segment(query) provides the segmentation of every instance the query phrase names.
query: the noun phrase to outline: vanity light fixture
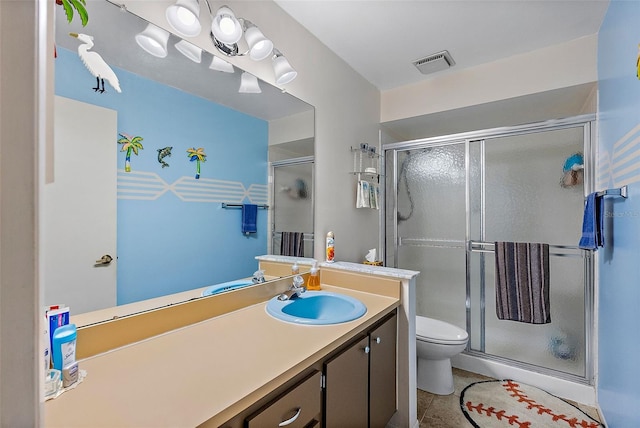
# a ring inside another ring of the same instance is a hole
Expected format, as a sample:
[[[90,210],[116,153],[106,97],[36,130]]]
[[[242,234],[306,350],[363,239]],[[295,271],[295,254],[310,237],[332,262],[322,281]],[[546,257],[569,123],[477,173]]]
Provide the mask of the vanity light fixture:
[[[201,62],[202,49],[189,42],[182,40],[175,44],[176,49],[186,57],[191,60],[197,63]]]
[[[268,57],[274,52],[273,63],[277,84],[284,85],[296,78],[297,73],[282,54],[274,48],[273,42],[265,36],[257,26],[245,18],[237,18],[232,10],[227,6],[221,6],[213,16],[210,36],[215,46],[220,52],[229,57],[248,56],[255,61],[259,61]],[[244,52],[240,51],[238,44],[243,34],[248,49]]]
[[[136,35],[135,39],[139,46],[150,54],[160,58],[165,58],[167,55],[167,43],[169,36],[168,32],[150,23],[149,23],[144,31]]]
[[[273,65],[275,74],[276,83],[279,85],[283,85],[288,83],[295,79],[297,75],[297,73],[293,68],[285,57],[276,49],[274,49],[273,61]]]
[[[175,4],[169,6],[166,10],[166,16],[167,20],[173,29],[180,35],[184,37],[194,37],[201,33],[201,25],[199,20],[200,6],[197,0],[177,0]]]
[[[273,42],[264,36],[264,35],[260,29],[249,21],[244,19],[245,33],[245,39],[248,45],[250,58],[256,61],[262,60],[268,57],[273,50]]]
[[[241,76],[241,83],[238,93],[262,93],[261,89],[259,85],[257,77],[247,72],[243,72]]]
[[[234,73],[234,69],[232,64],[214,55],[211,63],[209,67],[210,69],[223,72],[230,73]]]
[[[221,6],[218,10],[212,20],[211,31],[215,39],[216,39],[221,43],[227,45],[233,45],[237,43],[242,36],[243,32],[242,26],[231,9],[227,6]]]

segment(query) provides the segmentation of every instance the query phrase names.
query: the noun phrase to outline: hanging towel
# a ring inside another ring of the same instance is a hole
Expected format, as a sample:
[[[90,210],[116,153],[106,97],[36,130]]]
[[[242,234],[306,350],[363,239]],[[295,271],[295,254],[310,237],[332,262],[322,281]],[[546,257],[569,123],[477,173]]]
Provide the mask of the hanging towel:
[[[242,204],[242,234],[257,233],[257,205],[253,204]]]
[[[281,255],[287,256],[304,257],[304,232],[281,232]]]
[[[532,243],[495,242],[495,272],[496,312],[499,319],[516,321],[535,324],[550,323],[549,276],[549,244]]]
[[[579,244],[580,249],[593,250],[597,250],[598,247],[604,246],[603,231],[603,227],[604,215],[603,210],[604,206],[602,196],[598,196],[596,193],[592,193],[586,197],[586,200],[583,219],[582,234]]]

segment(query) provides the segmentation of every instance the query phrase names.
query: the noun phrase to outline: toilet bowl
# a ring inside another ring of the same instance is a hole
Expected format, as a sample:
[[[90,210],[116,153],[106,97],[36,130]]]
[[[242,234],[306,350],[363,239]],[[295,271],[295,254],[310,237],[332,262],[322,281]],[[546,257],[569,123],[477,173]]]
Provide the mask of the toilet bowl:
[[[420,316],[416,316],[416,350],[418,362],[417,369],[417,385],[419,389],[439,395],[448,395],[454,392],[453,378],[450,358],[465,350],[468,340],[468,335],[466,331],[454,325],[438,320]]]

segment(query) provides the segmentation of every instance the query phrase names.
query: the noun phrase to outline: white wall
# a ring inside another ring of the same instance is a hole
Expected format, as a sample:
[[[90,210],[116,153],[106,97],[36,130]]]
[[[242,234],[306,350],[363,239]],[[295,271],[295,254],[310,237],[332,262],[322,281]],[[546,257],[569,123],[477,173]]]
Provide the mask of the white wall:
[[[324,237],[329,230],[334,231],[336,238],[336,260],[361,262],[367,250],[378,246],[378,211],[368,210],[357,210],[355,206],[356,182],[353,175],[348,174],[352,166],[350,146],[365,142],[378,146],[378,127],[380,115],[380,93],[376,88],[359,75],[272,1],[237,1],[211,2],[213,11],[226,3],[237,15],[251,20],[270,38],[298,72],[297,78],[285,87],[286,91],[315,107],[315,157],[317,166],[315,180],[315,255],[321,259],[324,252]],[[170,1],[141,1],[126,2],[129,10],[162,27],[169,29],[164,12]],[[270,83],[274,83],[273,71],[269,59],[257,63],[245,58],[231,58],[230,62]],[[211,52],[215,50],[206,30],[200,36],[188,40]],[[204,30],[208,28],[208,18],[201,15]]]
[[[43,361],[39,350],[40,312],[40,296],[38,282],[37,231],[38,143],[47,124],[39,121],[45,117],[39,113],[41,89],[38,74],[39,67],[47,77],[47,71],[39,60],[50,64],[53,60],[53,45],[38,31],[39,17],[43,18],[44,36],[52,27],[47,28],[46,16],[39,15],[39,9],[53,8],[54,2],[24,1],[0,1],[0,271],[0,427],[31,427],[39,425],[41,411],[39,377],[43,372]],[[51,80],[44,79],[47,85]]]
[[[432,78],[419,83],[385,91],[381,94],[381,122],[389,121],[430,114],[558,89],[597,81],[597,35],[584,37],[562,44],[511,57],[459,71],[452,69],[452,73],[442,75],[434,74]]]

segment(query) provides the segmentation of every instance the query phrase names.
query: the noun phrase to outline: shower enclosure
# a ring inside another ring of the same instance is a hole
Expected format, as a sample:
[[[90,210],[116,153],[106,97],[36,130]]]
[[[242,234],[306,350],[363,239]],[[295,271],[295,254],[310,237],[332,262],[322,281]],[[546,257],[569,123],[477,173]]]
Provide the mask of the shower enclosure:
[[[384,145],[386,184],[385,224],[385,265],[421,271],[417,281],[416,314],[442,320],[466,329],[471,337],[465,353],[588,385],[592,379],[591,349],[593,304],[593,264],[591,254],[578,248],[581,231],[585,192],[591,192],[593,116],[582,116],[574,118]],[[493,249],[496,240],[550,244],[550,293],[551,323],[536,325],[497,319],[495,307],[495,259]],[[568,158],[578,153],[585,159],[583,164],[566,165]]]

